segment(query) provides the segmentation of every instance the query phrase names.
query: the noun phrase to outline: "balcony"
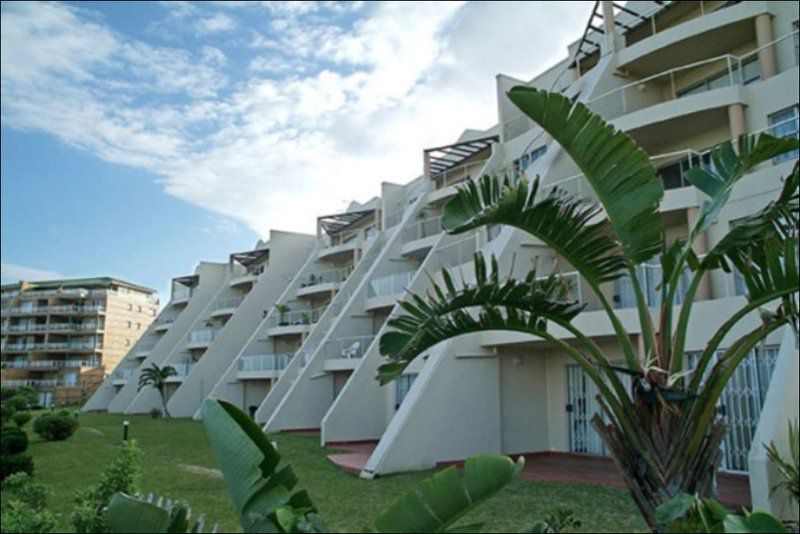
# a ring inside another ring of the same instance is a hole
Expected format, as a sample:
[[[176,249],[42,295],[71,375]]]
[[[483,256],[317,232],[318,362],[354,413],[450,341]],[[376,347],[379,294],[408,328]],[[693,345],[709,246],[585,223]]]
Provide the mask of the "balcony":
[[[33,387],[36,388],[53,388],[59,386],[63,386],[70,385],[59,379],[19,379],[15,380],[2,380],[1,383],[2,387],[7,388]]]
[[[54,332],[77,331],[90,331],[103,330],[102,326],[96,323],[50,323],[45,329]],[[36,326],[42,326],[41,324]]]
[[[193,288],[175,288],[172,293],[172,297],[170,303],[175,306],[181,306],[187,304],[191,298],[193,294]]]
[[[220,329],[203,329],[189,332],[187,346],[188,349],[205,349],[210,345],[219,333]]]
[[[317,322],[324,311],[324,308],[309,309],[303,310],[294,310],[283,312],[274,311],[267,320],[267,336],[272,337],[287,335],[301,335],[310,332],[313,325]]]
[[[116,386],[120,386],[125,384],[132,378],[133,378],[138,369],[128,368],[123,369],[116,369],[112,374],[112,384]]]
[[[230,297],[219,299],[213,303],[210,316],[215,317],[229,316],[233,315],[238,307],[245,298],[241,296],[239,297]]]
[[[105,305],[92,305],[88,306],[77,303],[70,305],[56,305],[43,308],[47,313],[61,315],[90,315],[99,313],[105,311]]]
[[[411,283],[417,271],[415,269],[373,279],[368,286],[367,299],[365,307],[368,310],[374,310],[384,308],[392,308],[396,304],[399,297],[404,294],[405,290]]]
[[[82,368],[91,368],[99,366],[99,361],[95,360],[26,360],[9,360],[0,362],[0,367],[12,369],[28,369],[35,370],[50,369],[55,370],[65,368],[71,369]]]
[[[350,266],[339,269],[332,269],[314,272],[309,274],[304,277],[296,294],[297,297],[306,297],[335,292],[339,287],[341,283],[345,281],[354,268],[351,264]]]
[[[282,354],[272,354],[250,355],[242,356],[237,363],[237,379],[243,380],[250,379],[261,379],[278,378],[283,370],[291,363],[292,353],[284,353]]]
[[[403,243],[401,250],[401,254],[408,255],[413,255],[422,251],[426,251],[434,245],[442,232],[441,220],[441,216],[436,216],[414,221],[404,228],[403,227],[401,236]]]
[[[229,287],[234,288],[241,287],[254,284],[258,279],[259,275],[252,272],[248,272],[244,274],[230,279],[229,282]]]
[[[325,359],[325,371],[337,371],[354,370],[375,338],[374,334],[365,336],[359,336],[345,337],[328,341],[324,344],[323,348]]]
[[[156,341],[144,341],[136,344],[134,348],[133,357],[138,359],[142,359],[146,358],[155,347],[157,343]]]
[[[360,248],[360,243],[356,234],[343,241],[328,241],[319,252],[317,257],[321,260],[326,260],[333,261],[350,257],[354,257],[356,250]]]
[[[195,362],[178,362],[170,365],[176,370],[176,375],[166,379],[166,382],[173,383],[177,383],[182,382],[191,371],[195,364]]]
[[[163,333],[167,331],[175,320],[176,320],[177,316],[164,316],[156,320],[154,326],[154,332]]]
[[[477,178],[480,172],[486,164],[488,159],[480,160],[460,165],[449,169],[433,176],[433,190],[429,195],[427,201],[430,204],[434,204],[439,203],[456,194],[458,185],[463,183],[468,180]]]

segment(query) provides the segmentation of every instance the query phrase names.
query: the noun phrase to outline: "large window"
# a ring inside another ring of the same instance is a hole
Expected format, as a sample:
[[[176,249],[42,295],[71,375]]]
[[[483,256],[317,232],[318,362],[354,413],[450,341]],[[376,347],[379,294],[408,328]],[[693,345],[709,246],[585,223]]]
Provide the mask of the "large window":
[[[798,137],[798,105],[793,106],[769,115],[768,119],[772,134],[778,137]],[[795,150],[773,158],[774,163],[790,160],[798,157],[798,151]]]
[[[396,400],[395,409],[399,409],[399,408],[414,382],[417,377],[417,373],[408,373],[406,374],[402,374],[395,382],[395,388]]]

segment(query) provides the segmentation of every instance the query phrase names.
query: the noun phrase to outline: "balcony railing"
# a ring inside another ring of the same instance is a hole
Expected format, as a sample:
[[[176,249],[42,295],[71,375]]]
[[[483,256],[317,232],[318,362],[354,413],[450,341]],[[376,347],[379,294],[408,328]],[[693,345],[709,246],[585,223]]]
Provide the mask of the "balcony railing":
[[[135,352],[139,353],[140,352],[148,352],[152,350],[156,345],[158,341],[152,340],[154,341],[143,341],[136,344],[135,348]]]
[[[188,375],[195,364],[195,362],[181,362],[170,365],[176,370],[177,376],[182,377]]]
[[[413,279],[416,273],[416,270],[409,270],[374,279],[370,282],[368,290],[368,298],[390,295],[397,295],[403,293]]]
[[[116,369],[112,374],[112,380],[117,381],[125,381],[129,380],[133,377],[137,370],[138,369],[134,369],[127,368],[125,369]]]
[[[741,56],[726,54],[676,67],[630,83],[593,98],[588,102],[588,106],[608,119],[610,119],[664,102],[723,87],[738,85],[745,85],[760,79],[760,68],[758,64],[758,53],[769,46],[774,48],[776,58],[793,57],[791,64],[777,65],[777,72],[783,72],[798,64],[794,52],[798,31],[796,30]],[[713,68],[715,65],[719,68],[717,73],[700,81],[682,88],[679,84],[681,77],[690,71],[700,68]]]
[[[7,388],[31,387],[40,388],[49,388],[67,384],[63,380],[53,379],[20,379],[16,380],[1,380],[2,387]]]
[[[282,354],[272,354],[250,355],[242,356],[238,362],[238,370],[246,372],[269,371],[280,371],[285,369],[291,361],[292,353],[284,353]]]
[[[177,302],[185,301],[191,298],[193,292],[192,288],[178,288],[173,290],[172,295],[172,301]]]
[[[238,297],[229,297],[220,299],[215,302],[212,307],[213,311],[225,309],[234,309],[238,307],[244,299],[243,295]]]
[[[311,325],[317,322],[324,311],[324,308],[314,308],[316,309],[298,310],[293,310],[281,313],[277,312],[272,314],[268,322],[268,328],[281,326],[300,325]]]
[[[324,348],[326,358],[331,359],[358,359],[362,358],[375,337],[373,334],[366,336],[359,336],[347,337],[326,341]]]
[[[95,360],[29,360],[10,360],[0,362],[0,366],[4,368],[21,369],[54,368],[91,368],[99,365],[99,361]]]
[[[436,190],[458,184],[472,178],[475,178],[482,169],[486,163],[487,159],[483,159],[456,166],[439,173],[431,177],[434,181]]]
[[[441,216],[436,216],[416,221],[404,228],[402,237],[404,242],[408,242],[429,237],[433,235],[437,235],[442,232],[441,222],[442,218]]]
[[[433,262],[432,269],[435,273],[446,267],[452,267],[473,261],[475,253],[478,249],[477,244],[477,232],[473,232],[468,234],[463,238],[440,248],[434,251],[435,255]]]
[[[189,332],[188,339],[189,343],[209,343],[213,341],[217,335],[220,329],[204,329],[202,330],[197,330]]]
[[[329,283],[339,283],[345,281],[354,268],[353,264],[340,269],[332,269],[314,272],[304,276],[301,282],[301,288],[310,287],[317,285]]]

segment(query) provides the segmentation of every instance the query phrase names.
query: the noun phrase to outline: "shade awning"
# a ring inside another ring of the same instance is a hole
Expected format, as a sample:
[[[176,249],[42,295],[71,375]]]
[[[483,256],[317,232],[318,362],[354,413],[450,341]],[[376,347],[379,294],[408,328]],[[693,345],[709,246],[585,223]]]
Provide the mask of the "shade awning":
[[[494,143],[499,141],[499,135],[494,135],[434,148],[425,149],[424,152],[426,156],[429,176],[433,177],[459,165],[480,152],[486,149]]]
[[[368,209],[318,217],[318,226],[325,231],[327,235],[332,236],[345,230],[350,227],[354,226],[375,213],[376,209]]]
[[[256,250],[234,253],[230,254],[230,263],[236,262],[245,267],[249,267],[261,263],[269,258],[269,248],[265,248]]]

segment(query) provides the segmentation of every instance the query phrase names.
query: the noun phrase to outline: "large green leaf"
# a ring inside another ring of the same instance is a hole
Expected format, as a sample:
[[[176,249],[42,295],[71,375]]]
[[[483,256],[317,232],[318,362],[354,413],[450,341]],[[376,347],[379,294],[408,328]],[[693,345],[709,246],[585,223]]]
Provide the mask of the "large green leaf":
[[[463,477],[459,477],[456,467],[450,467],[424,480],[415,488],[402,495],[391,507],[379,515],[375,523],[378,532],[397,532],[414,533],[449,532],[464,531],[459,528],[448,530],[459,519],[511,482],[524,466],[524,458],[520,457],[516,463],[506,456],[492,455],[482,455],[468,458],[465,464]],[[474,532],[479,525],[470,525],[469,531]]]
[[[538,278],[534,268],[524,280],[509,279],[500,283],[497,262],[493,259],[492,269],[488,271],[482,254],[475,254],[475,284],[463,284],[458,288],[447,270],[442,270],[443,286],[433,284],[433,292],[426,299],[413,294],[410,301],[401,301],[400,305],[406,313],[388,320],[389,329],[380,339],[380,352],[393,360],[379,369],[380,382],[385,383],[397,377],[409,363],[427,349],[447,339],[472,332],[495,329],[514,330],[531,333],[546,329],[547,320],[570,322],[582,309],[583,305],[568,298],[569,281],[556,275]]]
[[[107,509],[106,516],[109,532],[121,534],[128,533],[172,533],[203,532],[204,522],[202,518],[191,526],[189,520],[189,511],[185,504],[168,502],[166,506],[159,502],[152,502],[152,499],[146,500],[121,493],[117,493],[112,498]]]
[[[524,178],[515,185],[502,183],[498,177],[483,176],[478,183],[471,181],[460,187],[457,195],[446,203],[443,210],[442,225],[449,233],[458,233],[484,225],[499,224],[514,226],[542,240],[561,255],[588,280],[598,283],[615,279],[626,265],[615,241],[610,237],[607,221],[589,223],[601,210],[595,203],[576,197],[571,198],[556,188],[546,195],[539,194],[540,183],[537,179],[530,185]]]
[[[286,515],[290,513],[296,521],[317,524],[314,506],[305,491],[290,493],[298,482],[290,465],[279,469],[280,456],[257,424],[243,412],[228,402],[208,398],[203,405],[203,423],[219,466],[225,478],[234,504],[240,515],[245,532],[272,531],[285,531]]]
[[[657,211],[663,194],[663,187],[645,152],[625,133],[616,129],[580,102],[573,103],[563,95],[524,86],[516,86],[508,92],[509,99],[522,111],[552,136],[577,165],[596,194],[606,213],[617,239],[633,263],[640,263],[659,253],[664,229]]]

